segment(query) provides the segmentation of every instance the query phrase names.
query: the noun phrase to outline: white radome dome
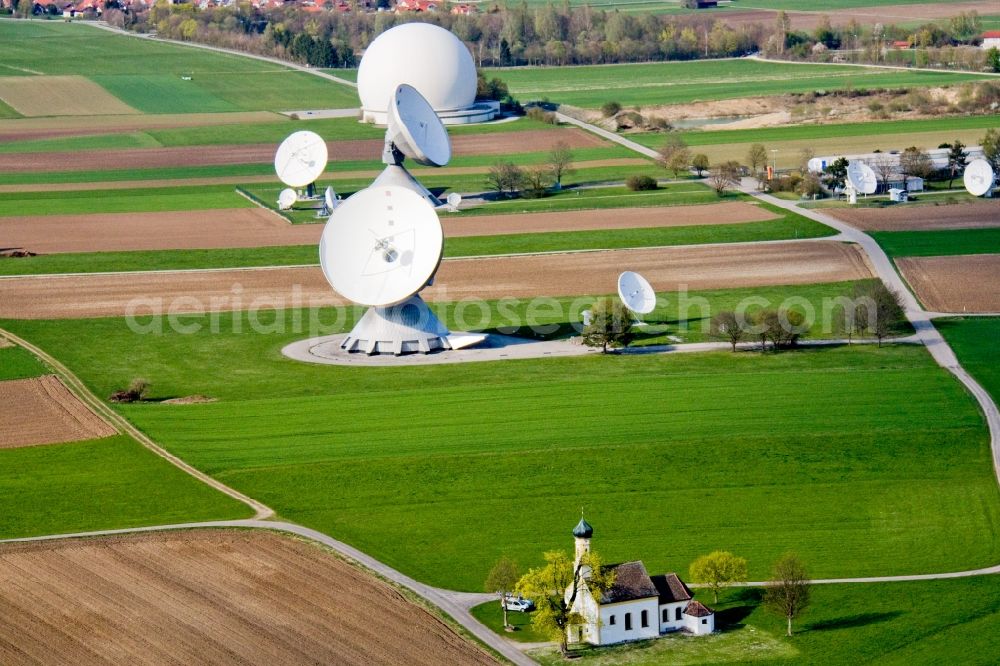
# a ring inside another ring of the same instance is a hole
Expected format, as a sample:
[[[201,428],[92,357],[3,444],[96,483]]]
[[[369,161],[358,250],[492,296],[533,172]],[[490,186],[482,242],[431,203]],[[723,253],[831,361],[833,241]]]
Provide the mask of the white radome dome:
[[[424,23],[408,23],[391,28],[372,41],[361,60],[357,76],[358,90],[362,109],[368,112],[385,113],[397,87],[404,83],[413,86],[425,97],[435,111],[452,111],[467,108],[475,102],[477,79],[475,64],[466,46],[450,31],[435,25]]]

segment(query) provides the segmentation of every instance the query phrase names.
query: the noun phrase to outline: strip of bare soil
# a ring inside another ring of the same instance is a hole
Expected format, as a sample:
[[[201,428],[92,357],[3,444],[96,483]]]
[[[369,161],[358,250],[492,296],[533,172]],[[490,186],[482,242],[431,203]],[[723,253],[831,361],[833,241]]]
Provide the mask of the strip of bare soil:
[[[950,229],[1000,227],[1000,200],[961,204],[905,206],[890,208],[837,208],[823,211],[859,229],[867,231],[936,230]]]
[[[115,429],[72,394],[54,374],[41,377],[0,382],[0,449],[94,439],[115,435]]]
[[[911,286],[926,309],[937,312],[968,313],[1000,313],[1000,255],[993,254],[959,256],[898,258],[896,262],[903,276]]]
[[[0,545],[0,609],[0,662],[8,666],[45,663],[80,664],[230,664],[271,666],[275,664],[384,664],[437,665],[496,664],[491,657],[422,608],[405,599],[397,590],[309,543],[260,531],[201,530],[92,539]]]
[[[273,162],[276,144],[261,144],[130,149],[126,150],[99,150],[43,153],[16,153],[0,154],[0,171],[37,172],[70,171],[105,169],[112,165],[117,169],[127,169],[267,163]],[[570,128],[476,135],[460,135],[451,138],[453,153],[460,156],[504,155],[550,149],[557,141],[564,141],[572,148],[595,147],[606,145],[599,137],[576,128]],[[379,160],[384,142],[380,139],[328,141],[330,162],[367,160]]]
[[[323,225],[291,225],[275,213],[258,208],[203,211],[45,216],[0,217],[0,236],[6,246],[22,248],[37,253],[263,247],[318,244]],[[442,222],[446,237],[481,236],[544,232],[640,228],[743,223],[775,218],[769,211],[742,201],[716,204],[669,207],[614,209],[467,217],[447,217]]]
[[[433,286],[420,293],[427,300],[495,299],[509,297],[600,295],[614,292],[618,275],[625,270],[640,271],[658,291],[831,282],[869,278],[873,273],[855,245],[822,241],[799,242],[736,244],[451,260],[443,261]],[[140,318],[152,314],[293,308],[349,304],[330,288],[318,267],[26,277],[0,279],[6,297],[0,303],[0,318],[49,319],[132,315]]]

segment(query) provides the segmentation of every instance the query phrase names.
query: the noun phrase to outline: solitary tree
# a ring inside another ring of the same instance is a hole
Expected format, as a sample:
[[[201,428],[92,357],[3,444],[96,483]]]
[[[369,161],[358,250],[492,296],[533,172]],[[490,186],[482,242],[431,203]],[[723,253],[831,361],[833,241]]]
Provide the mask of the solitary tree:
[[[730,342],[733,352],[736,352],[737,344],[747,336],[748,332],[748,327],[745,318],[731,311],[725,311],[717,313],[712,319],[710,326],[710,331],[713,336],[718,338],[725,339]]]
[[[870,166],[875,173],[880,184],[882,192],[888,192],[888,185],[890,180],[895,174],[897,170],[897,162],[892,156],[881,152],[872,162]]]
[[[597,301],[591,310],[591,317],[590,324],[583,329],[582,339],[584,344],[591,347],[602,347],[602,353],[607,353],[609,346],[624,347],[631,343],[634,338],[632,314],[622,302],[616,299],[604,298]]]
[[[573,155],[571,150],[569,144],[564,141],[559,141],[553,147],[547,158],[547,165],[554,182],[556,191],[562,188],[561,181],[564,176],[573,174]]]
[[[504,555],[495,564],[489,573],[484,584],[485,591],[498,594],[503,612],[503,622],[505,628],[509,627],[506,599],[508,593],[514,590],[518,582],[520,575],[516,562]]]
[[[684,141],[678,135],[670,135],[666,140],[659,152],[660,156],[658,160],[659,165],[666,170],[672,171],[676,178],[682,170],[686,169],[690,161],[690,152]]]
[[[900,295],[880,281],[872,283],[856,288],[854,298],[855,305],[854,322],[854,329],[859,334],[869,333],[877,338],[879,348],[882,341],[898,329],[905,319]]]
[[[764,145],[759,143],[754,143],[749,149],[747,156],[747,163],[751,168],[752,173],[761,183],[764,179],[760,177],[760,170],[766,167],[767,159],[767,151]]]
[[[962,174],[967,163],[967,158],[965,150],[965,146],[960,140],[956,139],[953,143],[948,146],[949,150],[947,168],[950,177],[949,182],[949,189],[952,188],[955,177]]]
[[[699,557],[690,565],[689,571],[692,581],[705,584],[713,590],[715,603],[718,603],[718,594],[720,589],[732,583],[745,582],[748,574],[747,560],[726,551],[715,551],[709,554]]]
[[[810,600],[810,590],[808,575],[798,556],[793,553],[786,553],[775,564],[771,581],[765,590],[764,599],[765,609],[787,619],[787,636],[792,636],[792,620],[797,617],[808,607]]]
[[[996,129],[988,129],[981,141],[984,158],[989,161],[995,170],[1000,170],[1000,132]]]
[[[927,152],[915,146],[912,146],[905,149],[900,156],[900,170],[904,179],[904,186],[909,177],[925,179],[932,173],[934,169],[932,160]]]
[[[532,617],[532,628],[558,642],[563,655],[567,653],[568,631],[571,626],[583,623],[585,618],[572,610],[574,603],[585,587],[597,599],[614,584],[614,571],[604,567],[600,558],[595,552],[589,552],[576,563],[563,551],[544,552],[545,566],[531,569],[518,582],[516,588],[519,593],[535,603],[536,609]]]
[[[738,187],[740,182],[740,168],[738,163],[734,161],[729,161],[713,167],[709,177],[709,185],[716,191],[717,195],[721,197],[727,189]]]
[[[845,157],[840,157],[826,167],[824,171],[826,175],[826,182],[832,189],[845,188],[846,180],[847,169],[849,162]]]
[[[504,198],[508,196],[513,196],[519,189],[523,183],[524,177],[523,171],[513,163],[508,161],[499,161],[492,166],[487,175],[486,184],[492,190],[496,191],[499,198]]]
[[[710,168],[710,164],[708,156],[703,153],[698,153],[693,156],[691,160],[691,165],[697,172],[699,178],[703,176],[704,172]]]

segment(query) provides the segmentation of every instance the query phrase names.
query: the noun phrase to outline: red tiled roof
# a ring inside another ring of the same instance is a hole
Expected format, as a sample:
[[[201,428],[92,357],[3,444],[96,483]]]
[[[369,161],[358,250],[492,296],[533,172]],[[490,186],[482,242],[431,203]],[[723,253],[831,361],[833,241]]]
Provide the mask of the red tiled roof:
[[[663,604],[689,600],[693,598],[690,589],[679,578],[675,573],[668,573],[663,575],[652,576],[651,579],[659,594],[659,603]]]
[[[658,592],[641,561],[636,561],[613,565],[606,567],[615,571],[615,580],[611,588],[603,594],[600,603],[614,603],[658,596]]]
[[[707,617],[714,614],[714,612],[696,600],[692,600],[684,609],[684,614],[694,617]]]
[[[990,30],[992,31],[987,31],[983,33],[982,38],[986,39],[987,38],[1000,38],[1000,30]]]

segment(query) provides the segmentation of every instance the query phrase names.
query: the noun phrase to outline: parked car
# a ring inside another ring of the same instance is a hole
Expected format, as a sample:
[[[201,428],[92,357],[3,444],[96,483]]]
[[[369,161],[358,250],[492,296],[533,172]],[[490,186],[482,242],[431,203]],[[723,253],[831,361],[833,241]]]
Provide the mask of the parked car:
[[[533,602],[518,595],[508,594],[504,600],[507,611],[528,612],[534,610],[535,606]]]

